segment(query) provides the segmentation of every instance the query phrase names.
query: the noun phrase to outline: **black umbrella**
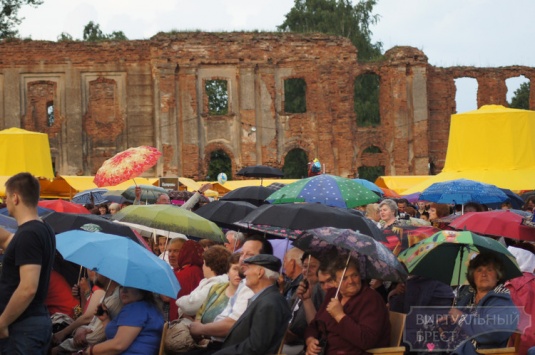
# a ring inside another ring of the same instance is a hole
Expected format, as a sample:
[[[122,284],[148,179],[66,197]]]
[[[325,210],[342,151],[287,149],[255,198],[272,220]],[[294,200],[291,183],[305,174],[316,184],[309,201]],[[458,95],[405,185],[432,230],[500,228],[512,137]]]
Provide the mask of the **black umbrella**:
[[[322,227],[331,227],[351,229],[367,235],[379,241],[386,241],[381,231],[373,222],[362,216],[359,212],[352,210],[327,206],[322,204],[302,203],[296,204],[262,205],[250,213],[244,218],[236,223],[238,226],[251,225],[265,225],[285,228],[293,230],[304,230]]]
[[[255,206],[259,206],[265,203],[265,199],[277,190],[269,187],[261,186],[246,186],[231,191],[225,194],[220,200],[237,201],[243,201],[248,202],[255,205]]]
[[[238,176],[266,178],[271,177],[283,177],[284,173],[280,169],[267,166],[263,165],[257,165],[253,166],[243,167],[237,174]]]
[[[74,214],[68,213],[54,212],[42,217],[52,228],[56,234],[71,230],[83,229],[91,231],[96,230],[106,233],[126,237],[148,248],[146,243],[142,242],[136,234],[127,226],[110,221],[97,215],[87,214]],[[64,260],[56,260],[55,268],[64,276],[71,285],[78,282],[79,266]]]
[[[71,202],[84,205],[88,204],[97,205],[108,202],[103,196],[109,190],[101,188],[96,188],[94,189],[90,189],[82,191],[77,194],[72,198]]]
[[[103,198],[110,202],[114,202],[120,204],[122,204],[126,202],[133,203],[134,201],[133,199],[129,200],[122,196],[122,194],[123,190],[109,190],[109,191],[103,194]]]
[[[201,207],[193,212],[215,223],[219,226],[224,228],[233,229],[236,227],[233,223],[244,218],[249,213],[257,208],[257,206],[248,202],[240,201],[229,201],[220,200],[211,202]]]

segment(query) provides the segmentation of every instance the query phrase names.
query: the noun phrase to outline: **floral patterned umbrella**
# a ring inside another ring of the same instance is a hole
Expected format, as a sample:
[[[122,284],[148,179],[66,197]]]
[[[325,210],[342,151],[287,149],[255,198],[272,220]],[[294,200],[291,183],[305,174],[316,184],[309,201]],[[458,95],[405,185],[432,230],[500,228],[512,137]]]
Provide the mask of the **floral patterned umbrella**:
[[[359,261],[360,265],[360,271],[362,279],[378,279],[388,281],[403,282],[407,277],[407,273],[402,265],[388,248],[372,238],[357,232],[347,229],[341,229],[329,227],[323,227],[306,231],[293,242],[293,246],[310,253],[320,258],[325,254],[332,255],[334,246],[337,255],[350,255]]]
[[[117,154],[113,157],[105,161],[97,172],[93,181],[98,187],[113,186],[117,185],[123,182],[138,176],[155,165],[162,153],[155,148],[148,146],[139,146],[141,147],[130,148]]]
[[[330,206],[337,207],[352,208],[379,201],[379,196],[359,183],[350,179],[326,174],[322,174],[312,177],[299,180],[284,187],[269,196],[266,200],[273,204],[281,204],[299,202],[319,203]]]

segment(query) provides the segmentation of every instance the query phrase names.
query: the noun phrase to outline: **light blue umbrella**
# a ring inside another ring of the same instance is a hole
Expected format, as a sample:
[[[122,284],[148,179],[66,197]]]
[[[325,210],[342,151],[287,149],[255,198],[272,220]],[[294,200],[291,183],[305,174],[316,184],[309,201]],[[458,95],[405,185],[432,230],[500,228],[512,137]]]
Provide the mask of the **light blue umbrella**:
[[[365,179],[356,178],[352,180],[362,185],[372,191],[377,193],[381,196],[385,195],[384,194],[384,193],[379,186],[378,186],[374,183]]]
[[[90,232],[82,230],[72,230],[56,235],[56,248],[65,259],[95,271],[113,280],[123,286],[137,288],[161,294],[175,299],[181,288],[171,267],[165,261],[160,259],[147,249],[127,238],[115,235],[98,232]]]
[[[502,202],[508,199],[507,195],[499,188],[494,185],[488,184],[466,179],[456,179],[456,180],[434,183],[422,192],[418,200],[429,201],[439,203],[464,205],[469,202],[474,202],[482,204],[497,203]]]
[[[74,203],[85,205],[88,204],[99,205],[99,204],[108,202],[104,196],[103,198],[103,194],[107,193],[109,191],[107,189],[99,188],[93,188],[95,189],[90,189],[80,192],[74,196],[71,201]]]

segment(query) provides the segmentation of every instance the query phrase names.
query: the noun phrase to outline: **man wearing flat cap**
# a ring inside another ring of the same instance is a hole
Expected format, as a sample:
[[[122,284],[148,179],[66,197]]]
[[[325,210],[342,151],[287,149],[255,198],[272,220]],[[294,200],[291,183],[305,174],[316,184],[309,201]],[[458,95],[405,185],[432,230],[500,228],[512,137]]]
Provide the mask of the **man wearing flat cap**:
[[[252,354],[272,354],[277,353],[288,325],[291,314],[287,301],[280,293],[276,284],[281,266],[281,261],[273,255],[261,254],[243,260],[247,267],[245,271],[246,284],[254,293],[246,310],[236,322],[225,339],[221,350],[215,353],[219,355]]]

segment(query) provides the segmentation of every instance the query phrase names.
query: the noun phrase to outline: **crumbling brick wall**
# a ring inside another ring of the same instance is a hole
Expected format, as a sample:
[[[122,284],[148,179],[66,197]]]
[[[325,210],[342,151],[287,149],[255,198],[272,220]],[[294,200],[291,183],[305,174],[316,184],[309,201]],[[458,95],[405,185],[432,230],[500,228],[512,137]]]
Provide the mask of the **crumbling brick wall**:
[[[410,47],[395,47],[385,53],[384,60],[372,63],[359,63],[357,50],[348,39],[318,34],[244,33],[211,33],[194,32],[155,36],[149,40],[112,42],[0,41],[0,128],[21,127],[48,133],[56,170],[63,175],[93,175],[102,162],[117,152],[133,146],[152,145],[163,151],[163,158],[147,175],[205,178],[211,152],[222,149],[231,159],[234,172],[247,165],[261,164],[282,167],[287,153],[294,148],[303,149],[310,159],[319,158],[330,174],[354,177],[359,166],[384,166],[387,175],[420,175],[440,171],[444,165],[451,113],[455,113],[455,78],[472,77],[478,80],[478,106],[486,104],[506,104],[506,79],[520,75],[535,79],[535,69],[527,67],[485,68],[462,67],[444,68],[430,66],[424,52]],[[359,127],[356,123],[353,94],[355,79],[366,72],[380,77],[380,125],[376,127]],[[227,80],[228,114],[214,116],[209,114],[204,82],[216,79]],[[301,78],[306,82],[306,113],[285,113],[284,79]],[[54,122],[47,121],[47,108],[53,104]],[[372,154],[363,152],[370,146],[379,148],[380,153]],[[535,94],[530,95],[530,107],[535,107]]]

